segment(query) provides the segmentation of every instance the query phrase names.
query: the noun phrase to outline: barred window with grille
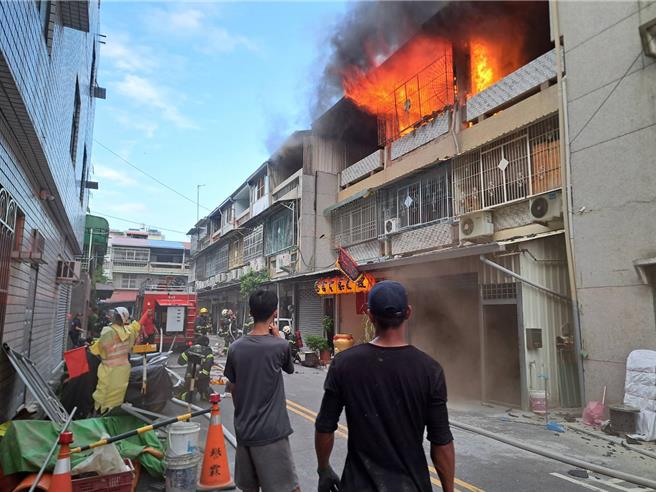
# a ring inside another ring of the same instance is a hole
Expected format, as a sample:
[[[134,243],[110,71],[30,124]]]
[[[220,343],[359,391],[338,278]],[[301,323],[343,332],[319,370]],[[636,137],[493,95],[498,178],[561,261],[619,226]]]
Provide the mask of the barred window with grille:
[[[136,289],[138,288],[137,281],[138,279],[136,274],[122,274],[121,277],[121,288],[124,289]]]
[[[215,259],[215,272],[212,274],[218,273],[222,273],[228,270],[229,260],[229,250],[228,243],[220,247],[217,252]]]
[[[398,185],[387,188],[379,192],[380,227],[379,234],[384,234],[384,224],[386,220],[398,218],[400,228],[416,226],[450,219],[452,215],[451,208],[450,181],[448,166],[441,166],[436,170],[432,170],[411,182],[403,182]]]
[[[260,224],[244,237],[243,243],[244,253],[244,260],[247,261],[258,257],[263,254],[263,225]]]
[[[343,246],[349,245],[377,238],[376,215],[376,201],[375,196],[357,200],[335,210],[332,215],[333,235],[337,243]]]
[[[112,247],[112,256],[114,260],[134,262],[148,262],[150,258],[150,250],[146,248],[132,248]]]
[[[454,207],[458,215],[483,209],[510,202],[555,189],[561,187],[558,118],[553,115],[530,126],[456,158],[453,165]]]

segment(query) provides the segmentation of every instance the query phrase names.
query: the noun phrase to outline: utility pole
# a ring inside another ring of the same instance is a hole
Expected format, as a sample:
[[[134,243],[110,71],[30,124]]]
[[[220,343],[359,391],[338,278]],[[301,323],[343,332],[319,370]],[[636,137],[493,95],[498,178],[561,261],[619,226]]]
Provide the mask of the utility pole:
[[[196,202],[197,208],[197,213],[196,222],[198,222],[200,217],[200,210],[199,212],[200,206],[199,204],[200,188],[206,185],[204,184],[197,184],[197,198]]]

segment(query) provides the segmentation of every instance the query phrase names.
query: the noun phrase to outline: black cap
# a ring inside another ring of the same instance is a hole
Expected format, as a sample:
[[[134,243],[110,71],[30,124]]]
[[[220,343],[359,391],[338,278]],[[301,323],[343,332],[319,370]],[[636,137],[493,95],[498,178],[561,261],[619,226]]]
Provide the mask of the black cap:
[[[403,285],[395,281],[383,281],[374,285],[368,296],[368,306],[371,313],[376,316],[391,319],[402,319],[406,317],[408,308],[407,294]]]

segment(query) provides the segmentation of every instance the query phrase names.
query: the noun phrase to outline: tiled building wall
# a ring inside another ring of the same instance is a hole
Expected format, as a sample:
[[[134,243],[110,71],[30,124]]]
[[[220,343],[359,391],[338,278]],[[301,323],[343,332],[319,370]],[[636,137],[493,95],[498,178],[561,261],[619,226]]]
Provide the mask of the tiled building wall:
[[[58,259],[72,259],[82,241],[87,193],[80,202],[84,148],[86,144],[88,167],[90,163],[94,108],[94,102],[90,95],[91,70],[98,15],[97,2],[90,2],[91,33],[85,33],[62,27],[56,2],[52,2],[49,51],[41,27],[41,22],[35,2],[0,2],[0,149],[0,185],[11,193],[25,217],[25,231],[22,249],[27,251],[32,230],[37,228],[45,238],[44,263],[36,266],[16,261],[11,261],[8,305],[4,324],[0,324],[1,341],[29,355],[46,381],[55,366],[60,362],[66,339],[66,314],[70,298],[69,287],[55,282]],[[31,394],[24,399],[24,388],[2,352],[0,356],[0,384],[4,396],[0,401],[0,420],[11,418],[21,403],[32,401]],[[75,165],[71,159],[69,146],[74,104],[76,77],[79,82],[80,110],[78,145]],[[59,214],[57,203],[38,199],[37,194],[45,187],[62,202],[65,214]],[[34,291],[34,313],[26,309]]]

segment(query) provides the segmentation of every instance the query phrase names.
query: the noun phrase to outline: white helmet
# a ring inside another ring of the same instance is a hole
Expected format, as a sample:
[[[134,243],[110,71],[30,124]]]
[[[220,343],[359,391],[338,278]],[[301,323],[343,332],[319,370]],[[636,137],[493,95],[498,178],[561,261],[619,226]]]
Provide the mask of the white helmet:
[[[229,310],[226,308],[224,308],[221,313],[223,317],[227,317],[229,313]]]
[[[282,331],[287,335],[289,335],[291,333],[291,329],[289,325],[286,325],[283,329]]]
[[[127,309],[123,307],[119,307],[115,308],[115,310],[117,314],[119,314],[122,319],[124,324],[127,324],[129,320],[130,315]]]

